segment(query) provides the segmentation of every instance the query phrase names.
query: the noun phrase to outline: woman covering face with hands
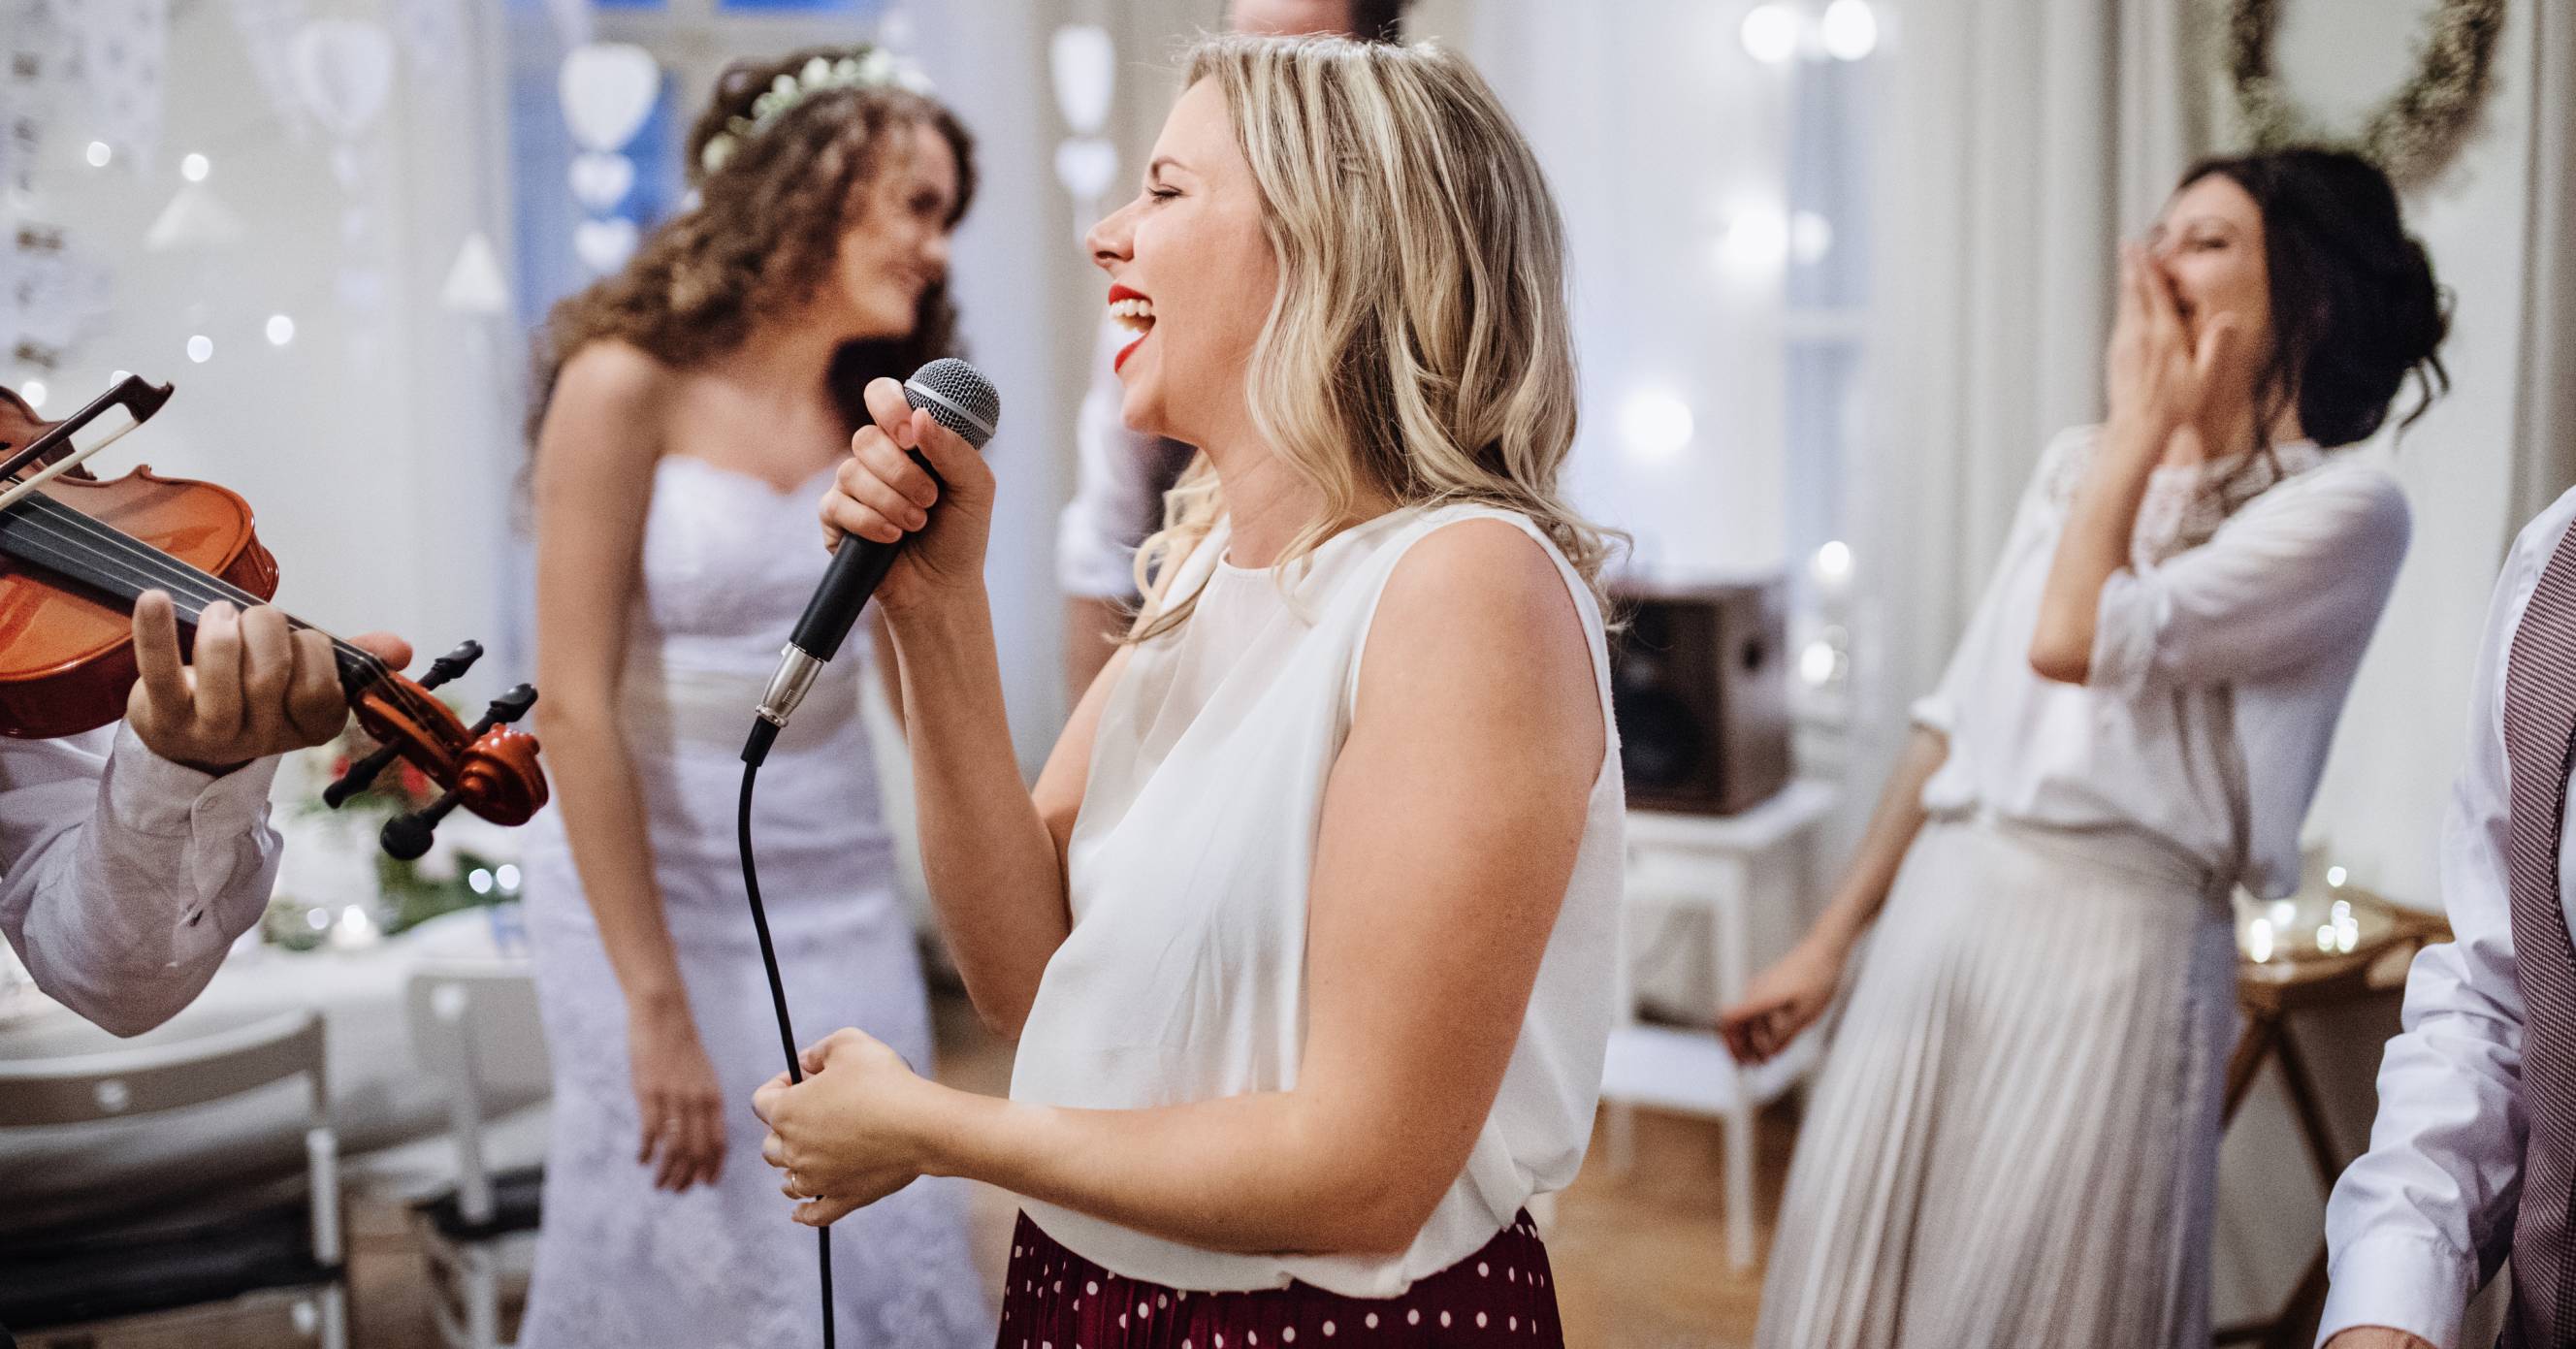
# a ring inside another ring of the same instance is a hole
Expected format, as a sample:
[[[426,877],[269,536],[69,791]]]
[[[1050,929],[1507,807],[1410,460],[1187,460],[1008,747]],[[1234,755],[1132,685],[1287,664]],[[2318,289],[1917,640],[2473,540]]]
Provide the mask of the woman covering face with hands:
[[[2444,304],[2384,176],[2353,155],[2300,149],[2208,163],[2188,173],[2144,242],[2119,251],[2117,316],[2106,354],[2107,421],[2061,434],[2042,454],[1998,567],[1938,688],[1912,708],[1916,729],[1839,893],[1813,931],[1721,1017],[1721,1031],[1739,1059],[1767,1059],[1850,994],[1806,1116],[1767,1276],[1759,1344],[1770,1346],[2207,1343],[2209,1238],[2222,1073],[2234,1031],[2233,889],[2280,897],[2299,883],[2298,835],[2343,701],[2406,548],[2409,512],[2393,478],[2341,449],[2376,432],[2410,373],[2437,394]]]
[[[1082,700],[1032,793],[1013,763],[982,570],[994,482],[980,461],[882,383],[823,510],[827,532],[912,541],[878,592],[903,672],[926,868],[944,929],[980,1015],[1019,1046],[1010,1100],[979,1099],[929,1082],[871,1036],[842,1030],[806,1050],[807,1082],[764,1087],[765,1151],[805,1222],[831,1223],[922,1175],[972,1175],[1027,1197],[1008,1273],[1003,1340],[1065,1344],[1294,1343],[1374,1330],[1380,1343],[1559,1342],[1552,1283],[1524,1202],[1570,1181],[1588,1140],[1608,1022],[1622,805],[1595,588],[1607,543],[1556,491],[1575,416],[1560,223],[1534,158],[1487,88],[1454,56],[1350,41],[1225,38],[1200,49],[1134,201],[1094,227],[1129,425],[1197,448],[1146,556],[1152,584],[1139,623]],[[918,447],[945,489],[905,457]]]

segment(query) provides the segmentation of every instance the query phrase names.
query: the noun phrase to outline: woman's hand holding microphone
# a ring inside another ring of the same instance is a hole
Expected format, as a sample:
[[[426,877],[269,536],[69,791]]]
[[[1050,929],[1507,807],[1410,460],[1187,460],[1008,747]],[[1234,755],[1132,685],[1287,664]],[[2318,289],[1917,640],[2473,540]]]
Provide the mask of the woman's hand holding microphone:
[[[827,546],[836,548],[850,534],[886,545],[914,536],[874,594],[874,601],[898,631],[909,617],[935,611],[980,592],[995,495],[993,472],[973,446],[922,411],[910,406],[898,381],[882,377],[870,383],[864,394],[873,422],[853,435],[852,450],[820,504],[820,515]],[[927,472],[909,456],[916,449],[930,465]]]

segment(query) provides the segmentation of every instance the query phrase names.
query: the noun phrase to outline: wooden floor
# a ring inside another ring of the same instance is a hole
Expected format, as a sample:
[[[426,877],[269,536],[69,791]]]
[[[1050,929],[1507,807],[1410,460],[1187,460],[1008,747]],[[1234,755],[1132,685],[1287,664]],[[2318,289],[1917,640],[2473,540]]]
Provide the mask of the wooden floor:
[[[1637,1163],[1626,1176],[1612,1176],[1596,1163],[1561,1198],[1548,1238],[1570,1345],[1593,1349],[1698,1349],[1749,1344],[1758,1300],[1760,1270],[1732,1273],[1725,1264],[1721,1207],[1720,1134],[1716,1123],[1641,1111],[1637,1123]],[[435,1349],[425,1301],[423,1262],[395,1209],[359,1200],[351,1213],[355,1349]],[[960,1001],[943,997],[939,1009],[943,1080],[966,1089],[999,1094],[1008,1084],[1009,1050],[983,1033]],[[1757,1145],[1758,1232],[1765,1247],[1794,1132],[1785,1114],[1764,1119]],[[998,1287],[1014,1205],[1007,1194],[978,1186],[972,1214],[978,1259],[989,1287]],[[252,1340],[199,1339],[209,1349],[254,1349]]]

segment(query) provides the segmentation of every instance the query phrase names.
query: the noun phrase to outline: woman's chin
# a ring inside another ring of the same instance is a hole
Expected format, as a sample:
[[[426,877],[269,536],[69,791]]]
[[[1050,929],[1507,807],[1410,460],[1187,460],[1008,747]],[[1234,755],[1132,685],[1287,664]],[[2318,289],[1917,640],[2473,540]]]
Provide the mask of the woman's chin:
[[[1170,436],[1170,432],[1158,400],[1152,397],[1141,384],[1132,381],[1130,376],[1131,382],[1127,383],[1121,405],[1121,421],[1130,430],[1140,434],[1156,436]]]

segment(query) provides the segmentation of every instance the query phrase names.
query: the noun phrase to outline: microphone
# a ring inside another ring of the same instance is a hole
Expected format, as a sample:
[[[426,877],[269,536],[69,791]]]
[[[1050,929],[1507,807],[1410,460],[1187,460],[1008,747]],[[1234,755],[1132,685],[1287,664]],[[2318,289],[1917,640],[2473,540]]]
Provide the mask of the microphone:
[[[758,719],[743,755],[745,763],[758,764],[813,683],[823,665],[833,659],[863,607],[910,538],[909,534],[891,544],[850,535],[845,536],[781,654],[781,663],[756,710]],[[969,362],[945,357],[922,366],[902,387],[909,406],[929,413],[933,419],[980,452],[993,436],[999,417],[999,397],[989,380]],[[909,457],[927,473],[932,467],[917,448]]]

